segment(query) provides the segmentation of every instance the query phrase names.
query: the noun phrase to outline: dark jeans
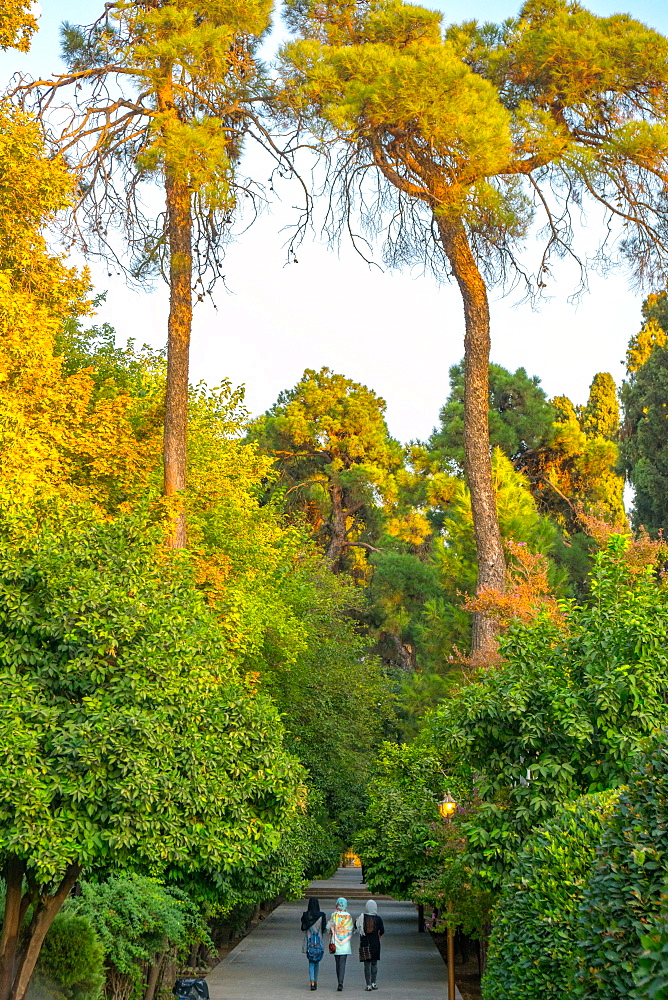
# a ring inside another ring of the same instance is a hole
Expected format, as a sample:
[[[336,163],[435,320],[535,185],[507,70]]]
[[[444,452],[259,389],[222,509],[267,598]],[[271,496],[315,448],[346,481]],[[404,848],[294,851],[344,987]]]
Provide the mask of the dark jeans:
[[[343,984],[345,972],[347,955],[335,955],[335,959],[337,982],[340,986]]]
[[[377,972],[377,960],[364,960],[364,971],[366,984],[370,985],[376,982]]]

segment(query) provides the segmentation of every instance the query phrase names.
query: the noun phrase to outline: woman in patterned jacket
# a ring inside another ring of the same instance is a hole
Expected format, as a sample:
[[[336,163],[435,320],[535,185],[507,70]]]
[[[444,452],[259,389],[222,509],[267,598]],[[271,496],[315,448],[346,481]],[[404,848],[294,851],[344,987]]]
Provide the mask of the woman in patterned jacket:
[[[337,991],[342,991],[347,957],[351,952],[351,941],[354,928],[353,920],[347,909],[347,899],[340,897],[336,903],[336,909],[331,915],[327,925],[330,935],[330,945],[334,944],[334,950],[337,980]]]

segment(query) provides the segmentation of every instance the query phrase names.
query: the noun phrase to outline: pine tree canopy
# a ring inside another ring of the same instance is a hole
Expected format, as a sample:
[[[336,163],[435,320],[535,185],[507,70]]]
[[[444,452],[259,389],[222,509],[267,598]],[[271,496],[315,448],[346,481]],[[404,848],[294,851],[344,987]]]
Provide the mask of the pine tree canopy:
[[[500,448],[512,460],[525,451],[538,447],[549,438],[555,415],[553,406],[549,403],[537,377],[529,377],[523,367],[513,373],[499,365],[489,364],[489,429],[491,446]],[[464,463],[464,364],[450,367],[450,394],[440,413],[440,427],[434,430],[429,442],[429,449],[438,453],[441,459],[453,461],[462,468]]]
[[[301,37],[283,48],[284,106],[324,139],[345,143],[342,166],[372,166],[394,186],[405,210],[411,200],[425,203],[441,221],[464,223],[484,267],[504,266],[504,255],[524,237],[537,207],[548,215],[547,251],[566,251],[573,242],[566,209],[572,200],[591,197],[625,225],[620,247],[639,276],[653,269],[665,274],[665,249],[659,228],[667,208],[660,197],[668,165],[668,39],[625,14],[600,18],[570,0],[526,0],[518,17],[495,26],[472,21],[442,30],[440,13],[390,0],[327,0],[288,0],[288,23]],[[408,237],[408,220],[398,219]],[[396,253],[407,252],[405,238]]]

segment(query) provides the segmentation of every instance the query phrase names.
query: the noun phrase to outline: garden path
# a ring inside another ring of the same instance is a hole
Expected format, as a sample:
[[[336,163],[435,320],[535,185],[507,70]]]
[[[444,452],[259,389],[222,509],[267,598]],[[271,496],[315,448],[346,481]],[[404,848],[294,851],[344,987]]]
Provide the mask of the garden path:
[[[211,1000],[297,1000],[309,991],[307,961],[301,950],[303,936],[300,931],[300,917],[307,904],[303,900],[281,904],[207,976]],[[411,903],[376,896],[386,929],[379,968],[377,998],[383,1000],[447,1000],[447,969],[429,933],[418,933],[416,909]],[[328,913],[333,909],[336,897],[343,895],[350,901],[349,910],[356,918],[370,896],[365,886],[360,885],[360,868],[339,869],[332,879],[311,884],[309,895],[318,895],[323,910]],[[353,953],[348,960],[343,993],[357,995],[364,992],[364,975],[353,944]],[[333,957],[326,953],[321,964],[317,994],[328,996],[337,992]]]

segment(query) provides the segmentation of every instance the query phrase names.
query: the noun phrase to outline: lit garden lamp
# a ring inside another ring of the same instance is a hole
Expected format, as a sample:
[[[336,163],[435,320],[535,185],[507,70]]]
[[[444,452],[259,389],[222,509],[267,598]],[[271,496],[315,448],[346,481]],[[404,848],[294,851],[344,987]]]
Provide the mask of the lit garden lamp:
[[[448,820],[453,816],[457,808],[457,804],[450,794],[446,794],[443,798],[438,807],[441,817]]]
[[[456,994],[454,966],[454,928],[448,923],[447,934],[447,959],[448,981],[448,1000],[455,1000]],[[439,813],[444,820],[450,821],[457,808],[457,803],[449,793],[446,793],[438,806]],[[448,909],[452,910],[452,904],[449,904]]]

